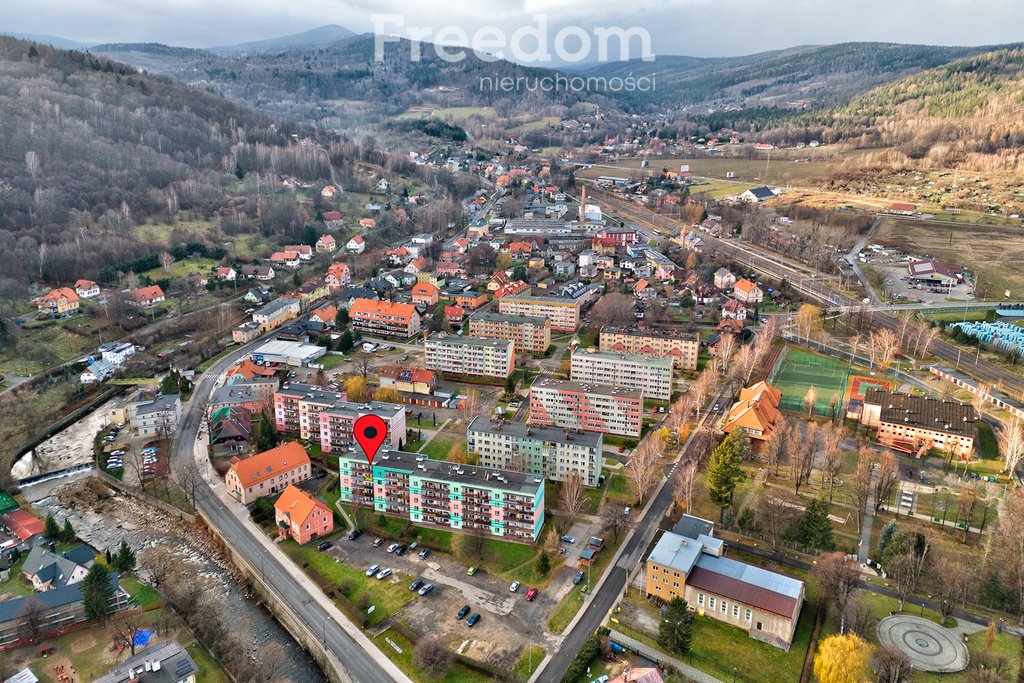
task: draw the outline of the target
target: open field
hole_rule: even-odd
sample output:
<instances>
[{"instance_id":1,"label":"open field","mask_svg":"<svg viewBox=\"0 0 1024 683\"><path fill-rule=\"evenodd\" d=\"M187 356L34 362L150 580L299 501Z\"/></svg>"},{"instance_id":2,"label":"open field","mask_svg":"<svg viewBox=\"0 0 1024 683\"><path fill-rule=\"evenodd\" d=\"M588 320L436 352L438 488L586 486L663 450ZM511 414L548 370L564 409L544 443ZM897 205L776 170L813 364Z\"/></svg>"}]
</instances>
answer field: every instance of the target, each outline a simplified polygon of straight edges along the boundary
<instances>
[{"instance_id":1,"label":"open field","mask_svg":"<svg viewBox=\"0 0 1024 683\"><path fill-rule=\"evenodd\" d=\"M522 132L539 129L558 124L560 120L560 118L556 116L548 116L540 119L531 120L521 123L510 129L511 131Z\"/></svg>"},{"instance_id":2,"label":"open field","mask_svg":"<svg viewBox=\"0 0 1024 683\"><path fill-rule=\"evenodd\" d=\"M220 262L209 258L188 258L173 262L167 270L161 266L145 272L144 274L155 280L162 279L169 279L184 277L188 275L196 273L208 276L214 267L218 266Z\"/></svg>"},{"instance_id":3,"label":"open field","mask_svg":"<svg viewBox=\"0 0 1024 683\"><path fill-rule=\"evenodd\" d=\"M760 153L760 158L748 159L726 158L650 158L650 168L641 169L641 159L627 159L577 171L578 177L595 178L602 175L617 175L616 168L625 176L632 170L637 172L637 177L666 168L671 171L679 171L681 165L689 165L691 173L697 177L725 180L729 172L734 173L733 184L746 184L755 183L776 185L801 184L811 184L829 174L834 168L834 164L825 162L800 163L786 160L774 160L768 165L765 153Z\"/></svg>"},{"instance_id":4,"label":"open field","mask_svg":"<svg viewBox=\"0 0 1024 683\"><path fill-rule=\"evenodd\" d=\"M775 372L772 384L783 393L782 407L794 410L802 409L803 400L812 386L816 390L816 408L820 411L829 412L832 400L841 400L846 386L848 369L831 358L793 347L790 347L783 359L781 367Z\"/></svg>"},{"instance_id":5,"label":"open field","mask_svg":"<svg viewBox=\"0 0 1024 683\"><path fill-rule=\"evenodd\" d=\"M912 219L885 218L881 221L875 235L879 239L897 242L913 254L930 256L949 263L962 266L977 276L979 300L1003 299L1004 290L1010 290L1011 298L1024 296L1024 271L1018 266L1024 256L1024 231L1018 228L960 223L939 224Z\"/></svg>"},{"instance_id":6,"label":"open field","mask_svg":"<svg viewBox=\"0 0 1024 683\"><path fill-rule=\"evenodd\" d=\"M399 115L398 119L411 120L425 118L437 118L443 120L453 120L464 119L474 115L478 115L489 118L498 116L492 107L476 107L466 106L460 107L432 108L428 107L413 107Z\"/></svg>"}]
</instances>

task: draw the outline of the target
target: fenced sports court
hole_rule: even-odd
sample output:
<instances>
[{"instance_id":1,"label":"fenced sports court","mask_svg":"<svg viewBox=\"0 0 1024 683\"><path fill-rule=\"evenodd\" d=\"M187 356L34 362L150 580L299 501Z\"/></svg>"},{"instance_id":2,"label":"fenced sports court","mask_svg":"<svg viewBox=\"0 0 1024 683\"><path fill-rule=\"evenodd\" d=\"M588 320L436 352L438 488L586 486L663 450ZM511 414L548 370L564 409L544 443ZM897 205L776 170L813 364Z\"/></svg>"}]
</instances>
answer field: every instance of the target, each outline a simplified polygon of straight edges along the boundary
<instances>
[{"instance_id":1,"label":"fenced sports court","mask_svg":"<svg viewBox=\"0 0 1024 683\"><path fill-rule=\"evenodd\" d=\"M832 418L842 410L846 393L850 369L846 362L809 351L792 347L785 347L768 381L782 393L780 408L797 411L807 411L804 400L809 390L813 385L816 395L814 413Z\"/></svg>"}]
</instances>

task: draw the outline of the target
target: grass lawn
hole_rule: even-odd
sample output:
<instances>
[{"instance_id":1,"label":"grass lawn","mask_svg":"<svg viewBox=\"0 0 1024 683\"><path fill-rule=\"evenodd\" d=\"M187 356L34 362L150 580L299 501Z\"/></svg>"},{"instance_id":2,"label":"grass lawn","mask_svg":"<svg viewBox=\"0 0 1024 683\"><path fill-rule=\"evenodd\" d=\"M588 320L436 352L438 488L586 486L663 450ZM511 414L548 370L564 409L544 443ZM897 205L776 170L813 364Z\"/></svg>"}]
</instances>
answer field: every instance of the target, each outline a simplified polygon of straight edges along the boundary
<instances>
[{"instance_id":1,"label":"grass lawn","mask_svg":"<svg viewBox=\"0 0 1024 683\"><path fill-rule=\"evenodd\" d=\"M456 440L446 437L438 435L427 444L420 452L434 460L447 460L448 455L452 448L456 444Z\"/></svg>"},{"instance_id":2,"label":"grass lawn","mask_svg":"<svg viewBox=\"0 0 1024 683\"><path fill-rule=\"evenodd\" d=\"M221 667L205 648L199 642L194 641L184 646L199 669L196 678L197 683L229 683L229 679Z\"/></svg>"},{"instance_id":3,"label":"grass lawn","mask_svg":"<svg viewBox=\"0 0 1024 683\"><path fill-rule=\"evenodd\" d=\"M530 645L524 651L515 665L515 670L521 680L528 680L536 668L546 655L545 648L535 645Z\"/></svg>"},{"instance_id":4,"label":"grass lawn","mask_svg":"<svg viewBox=\"0 0 1024 683\"><path fill-rule=\"evenodd\" d=\"M483 683L490 680L487 676L456 663L441 677L431 676L417 669L413 662L413 654L415 646L393 630L389 630L371 639L384 654L388 657L407 675L414 681L425 683Z\"/></svg>"},{"instance_id":5,"label":"grass lawn","mask_svg":"<svg viewBox=\"0 0 1024 683\"><path fill-rule=\"evenodd\" d=\"M985 460L998 460L999 456L998 442L991 425L984 420L977 420L977 446L980 457Z\"/></svg>"},{"instance_id":6,"label":"grass lawn","mask_svg":"<svg viewBox=\"0 0 1024 683\"><path fill-rule=\"evenodd\" d=\"M228 347L214 356L203 361L197 366L196 371L197 375L203 373L218 361L236 349L234 345L233 345Z\"/></svg>"},{"instance_id":7,"label":"grass lawn","mask_svg":"<svg viewBox=\"0 0 1024 683\"><path fill-rule=\"evenodd\" d=\"M119 578L120 585L135 601L141 608L145 609L160 604L161 597L157 590L143 583L136 577L132 575L126 575Z\"/></svg>"},{"instance_id":8,"label":"grass lawn","mask_svg":"<svg viewBox=\"0 0 1024 683\"><path fill-rule=\"evenodd\" d=\"M634 502L635 496L631 490L627 476L621 468L613 473L611 470L604 470L606 477L606 482L608 489L607 499L627 504Z\"/></svg>"},{"instance_id":9,"label":"grass lawn","mask_svg":"<svg viewBox=\"0 0 1024 683\"><path fill-rule=\"evenodd\" d=\"M211 259L199 257L194 259L188 258L176 261L170 265L169 269L166 270L161 266L142 273L155 280L180 278L194 273L207 274L221 262Z\"/></svg>"},{"instance_id":10,"label":"grass lawn","mask_svg":"<svg viewBox=\"0 0 1024 683\"><path fill-rule=\"evenodd\" d=\"M27 553L24 553L14 565L10 569L10 577L6 582L0 583L0 597L6 600L22 597L26 597L34 593L32 586L27 580L22 577L21 570L27 557Z\"/></svg>"},{"instance_id":11,"label":"grass lawn","mask_svg":"<svg viewBox=\"0 0 1024 683\"><path fill-rule=\"evenodd\" d=\"M330 352L318 359L320 366L321 364L325 371L330 370L340 365L346 361L345 355L338 353Z\"/></svg>"}]
</instances>

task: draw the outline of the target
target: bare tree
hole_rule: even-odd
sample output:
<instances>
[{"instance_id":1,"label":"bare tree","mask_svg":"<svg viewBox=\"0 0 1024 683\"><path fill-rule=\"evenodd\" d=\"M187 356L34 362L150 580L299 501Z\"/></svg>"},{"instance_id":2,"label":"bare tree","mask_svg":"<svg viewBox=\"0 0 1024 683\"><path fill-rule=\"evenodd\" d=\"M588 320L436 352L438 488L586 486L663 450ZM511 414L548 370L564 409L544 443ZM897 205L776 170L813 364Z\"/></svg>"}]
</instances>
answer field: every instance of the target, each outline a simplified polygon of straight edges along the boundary
<instances>
[{"instance_id":1,"label":"bare tree","mask_svg":"<svg viewBox=\"0 0 1024 683\"><path fill-rule=\"evenodd\" d=\"M755 363L760 364L770 351L778 334L778 323L775 316L769 316L764 323L763 322L755 336L753 344L755 351Z\"/></svg>"},{"instance_id":2,"label":"bare tree","mask_svg":"<svg viewBox=\"0 0 1024 683\"><path fill-rule=\"evenodd\" d=\"M784 532L795 519L796 515L794 509L788 506L784 500L769 494L761 497L758 509L758 517L763 520L763 524L769 535L773 550L777 548L777 544Z\"/></svg>"},{"instance_id":3,"label":"bare tree","mask_svg":"<svg viewBox=\"0 0 1024 683\"><path fill-rule=\"evenodd\" d=\"M599 327L608 326L617 327L634 324L636 320L633 311L634 307L632 298L622 293L612 292L602 296L592 307L589 315L591 324Z\"/></svg>"},{"instance_id":4,"label":"bare tree","mask_svg":"<svg viewBox=\"0 0 1024 683\"><path fill-rule=\"evenodd\" d=\"M878 678L878 683L903 683L908 680L913 668L910 661L900 648L892 645L882 645L875 650L873 657L874 665Z\"/></svg>"},{"instance_id":5,"label":"bare tree","mask_svg":"<svg viewBox=\"0 0 1024 683\"><path fill-rule=\"evenodd\" d=\"M140 568L144 571L153 585L159 590L168 584L177 581L180 576L182 560L174 550L166 546L155 545L146 549L139 561Z\"/></svg>"},{"instance_id":6,"label":"bare tree","mask_svg":"<svg viewBox=\"0 0 1024 683\"><path fill-rule=\"evenodd\" d=\"M19 613L20 627L20 632L26 637L34 641L41 635L45 626L45 618L46 608L41 601L33 596L29 596L24 603Z\"/></svg>"},{"instance_id":7,"label":"bare tree","mask_svg":"<svg viewBox=\"0 0 1024 683\"><path fill-rule=\"evenodd\" d=\"M800 487L807 482L812 471L817 438L817 425L810 421L807 425L806 432L802 437L796 433L792 434L790 453L790 476L793 483L795 492L799 494Z\"/></svg>"},{"instance_id":8,"label":"bare tree","mask_svg":"<svg viewBox=\"0 0 1024 683\"><path fill-rule=\"evenodd\" d=\"M782 456L786 449L787 441L790 431L790 427L788 421L783 417L776 424L769 438L764 444L761 450L761 456L766 467L770 471L774 468L774 475L778 477L779 471L779 467Z\"/></svg>"},{"instance_id":9,"label":"bare tree","mask_svg":"<svg viewBox=\"0 0 1024 683\"><path fill-rule=\"evenodd\" d=\"M839 621L840 633L846 633L846 624L845 620L848 603L859 584L860 578L860 571L856 561L847 559L846 555L841 552L833 552L820 555L816 560L816 564L812 572L819 590L820 599L826 600L834 609Z\"/></svg>"},{"instance_id":10,"label":"bare tree","mask_svg":"<svg viewBox=\"0 0 1024 683\"><path fill-rule=\"evenodd\" d=\"M811 419L817 398L817 392L814 386L810 385L803 399L804 405L808 412L807 418Z\"/></svg>"},{"instance_id":11,"label":"bare tree","mask_svg":"<svg viewBox=\"0 0 1024 683\"><path fill-rule=\"evenodd\" d=\"M653 489L660 474L660 453L653 439L648 438L633 452L626 467L629 482L632 491L638 504L643 502Z\"/></svg>"},{"instance_id":12,"label":"bare tree","mask_svg":"<svg viewBox=\"0 0 1024 683\"><path fill-rule=\"evenodd\" d=\"M423 639L417 644L413 654L413 659L417 667L433 678L439 680L452 664L454 660L455 654L446 642L443 635L433 635Z\"/></svg>"},{"instance_id":13,"label":"bare tree","mask_svg":"<svg viewBox=\"0 0 1024 683\"><path fill-rule=\"evenodd\" d=\"M158 259L161 266L165 272L169 272L172 264L175 262L175 258L169 253L165 251L160 253Z\"/></svg>"},{"instance_id":14,"label":"bare tree","mask_svg":"<svg viewBox=\"0 0 1024 683\"><path fill-rule=\"evenodd\" d=\"M886 576L892 581L897 593L900 602L899 611L903 610L906 598L909 592L913 590L917 577L917 562L912 550L908 550L890 557L885 564Z\"/></svg>"},{"instance_id":15,"label":"bare tree","mask_svg":"<svg viewBox=\"0 0 1024 683\"><path fill-rule=\"evenodd\" d=\"M974 511L981 498L981 492L978 486L969 483L962 486L957 498L957 519L963 522L964 527L964 541L966 543L971 526Z\"/></svg>"},{"instance_id":16,"label":"bare tree","mask_svg":"<svg viewBox=\"0 0 1024 683\"><path fill-rule=\"evenodd\" d=\"M722 371L727 372L733 354L736 348L736 339L734 334L728 333L721 333L717 346L716 355L721 364Z\"/></svg>"},{"instance_id":17,"label":"bare tree","mask_svg":"<svg viewBox=\"0 0 1024 683\"><path fill-rule=\"evenodd\" d=\"M575 522L587 506L588 500L581 477L575 473L571 473L561 484L559 498L559 506L561 511L571 522Z\"/></svg>"},{"instance_id":18,"label":"bare tree","mask_svg":"<svg viewBox=\"0 0 1024 683\"><path fill-rule=\"evenodd\" d=\"M1015 473L1024 455L1024 424L1019 418L1013 417L1002 424L998 434L999 444L1004 462L1004 472Z\"/></svg>"},{"instance_id":19,"label":"bare tree","mask_svg":"<svg viewBox=\"0 0 1024 683\"><path fill-rule=\"evenodd\" d=\"M991 394L991 386L987 383L979 383L975 392L971 396L970 401L978 417L983 416L988 399Z\"/></svg>"},{"instance_id":20,"label":"bare tree","mask_svg":"<svg viewBox=\"0 0 1024 683\"><path fill-rule=\"evenodd\" d=\"M935 566L935 574L942 578L937 584L937 597L939 601L939 610L944 620L950 617L957 606L963 603L967 597L975 577L965 564L953 555L946 553L939 556Z\"/></svg>"},{"instance_id":21,"label":"bare tree","mask_svg":"<svg viewBox=\"0 0 1024 683\"><path fill-rule=\"evenodd\" d=\"M33 179L38 178L41 170L41 164L38 153L31 150L25 152L25 161L26 167Z\"/></svg>"},{"instance_id":22,"label":"bare tree","mask_svg":"<svg viewBox=\"0 0 1024 683\"><path fill-rule=\"evenodd\" d=\"M877 362L877 368L883 371L888 369L896 355L899 349L899 342L895 333L886 328L873 330L868 339L868 348L871 355L872 363L873 368Z\"/></svg>"},{"instance_id":23,"label":"bare tree","mask_svg":"<svg viewBox=\"0 0 1024 683\"><path fill-rule=\"evenodd\" d=\"M290 662L290 657L284 645L276 641L263 644L257 656L258 669L257 674L262 682L276 681L282 671Z\"/></svg>"},{"instance_id":24,"label":"bare tree","mask_svg":"<svg viewBox=\"0 0 1024 683\"><path fill-rule=\"evenodd\" d=\"M863 519L866 513L870 497L873 474L874 453L868 446L861 446L858 450L858 463L854 474L852 490L858 525L858 530L862 530Z\"/></svg>"},{"instance_id":25,"label":"bare tree","mask_svg":"<svg viewBox=\"0 0 1024 683\"><path fill-rule=\"evenodd\" d=\"M190 505L194 508L196 507L196 491L202 479L202 471L194 459L190 459L177 465L175 469L176 480L186 497Z\"/></svg>"},{"instance_id":26,"label":"bare tree","mask_svg":"<svg viewBox=\"0 0 1024 683\"><path fill-rule=\"evenodd\" d=\"M696 459L692 459L683 464L677 477L676 483L673 492L673 497L676 505L681 507L687 512L692 511L692 503L698 477L698 463Z\"/></svg>"},{"instance_id":27,"label":"bare tree","mask_svg":"<svg viewBox=\"0 0 1024 683\"><path fill-rule=\"evenodd\" d=\"M1024 491L1018 489L1008 493L1003 511L999 518L999 522L994 541L995 560L1006 574L1018 599L1019 624L1024 625Z\"/></svg>"},{"instance_id":28,"label":"bare tree","mask_svg":"<svg viewBox=\"0 0 1024 683\"><path fill-rule=\"evenodd\" d=\"M131 656L135 656L136 640L136 636L143 630L143 626L137 614L131 612L122 614L120 618L111 622L111 628L114 643L119 644L130 649Z\"/></svg>"},{"instance_id":29,"label":"bare tree","mask_svg":"<svg viewBox=\"0 0 1024 683\"><path fill-rule=\"evenodd\" d=\"M755 368L757 362L756 353L752 345L745 345L736 353L733 370L744 385L748 384Z\"/></svg>"},{"instance_id":30,"label":"bare tree","mask_svg":"<svg viewBox=\"0 0 1024 683\"><path fill-rule=\"evenodd\" d=\"M629 517L625 516L623 507L612 505L606 505L602 511L601 518L601 525L604 533L609 533L613 535L614 542L617 543L621 532L629 528Z\"/></svg>"},{"instance_id":31,"label":"bare tree","mask_svg":"<svg viewBox=\"0 0 1024 683\"><path fill-rule=\"evenodd\" d=\"M835 487L841 471L843 463L842 443L846 435L845 427L828 424L821 429L822 439L823 464L822 469L822 488L827 480L829 501L831 504Z\"/></svg>"},{"instance_id":32,"label":"bare tree","mask_svg":"<svg viewBox=\"0 0 1024 683\"><path fill-rule=\"evenodd\" d=\"M876 483L874 501L876 511L880 509L892 493L899 478L899 464L895 455L889 451L882 451L877 457Z\"/></svg>"}]
</instances>

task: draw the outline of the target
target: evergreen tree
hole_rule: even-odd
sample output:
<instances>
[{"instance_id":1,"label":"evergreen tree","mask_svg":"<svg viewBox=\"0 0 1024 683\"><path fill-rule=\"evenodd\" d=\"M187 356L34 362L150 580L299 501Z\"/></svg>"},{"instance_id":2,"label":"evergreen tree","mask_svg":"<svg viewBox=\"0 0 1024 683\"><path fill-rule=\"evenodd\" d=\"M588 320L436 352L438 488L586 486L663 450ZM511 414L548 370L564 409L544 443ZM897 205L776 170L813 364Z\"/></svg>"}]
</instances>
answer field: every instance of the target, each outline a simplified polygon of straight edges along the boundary
<instances>
[{"instance_id":1,"label":"evergreen tree","mask_svg":"<svg viewBox=\"0 0 1024 683\"><path fill-rule=\"evenodd\" d=\"M107 548L104 553L105 554L105 558L108 565L112 565L113 561L113 558L111 552L109 548Z\"/></svg>"},{"instance_id":2,"label":"evergreen tree","mask_svg":"<svg viewBox=\"0 0 1024 683\"><path fill-rule=\"evenodd\" d=\"M61 534L60 528L51 513L47 515L45 519L44 536L48 541L56 542L60 540Z\"/></svg>"},{"instance_id":3,"label":"evergreen tree","mask_svg":"<svg viewBox=\"0 0 1024 683\"><path fill-rule=\"evenodd\" d=\"M658 643L674 654L686 655L691 651L693 614L688 610L687 601L677 596L667 603L659 628Z\"/></svg>"},{"instance_id":4,"label":"evergreen tree","mask_svg":"<svg viewBox=\"0 0 1024 683\"><path fill-rule=\"evenodd\" d=\"M177 394L179 391L179 383L178 374L175 370L171 370L165 375L160 384L160 392L165 395Z\"/></svg>"},{"instance_id":5,"label":"evergreen tree","mask_svg":"<svg viewBox=\"0 0 1024 683\"><path fill-rule=\"evenodd\" d=\"M128 545L124 539L122 539L117 551L112 558L112 566L120 573L128 573L134 571L137 560L136 555Z\"/></svg>"},{"instance_id":6,"label":"evergreen tree","mask_svg":"<svg viewBox=\"0 0 1024 683\"><path fill-rule=\"evenodd\" d=\"M354 344L353 337L351 330L346 329L339 339L338 349L343 352L347 352L351 350Z\"/></svg>"},{"instance_id":7,"label":"evergreen tree","mask_svg":"<svg viewBox=\"0 0 1024 683\"><path fill-rule=\"evenodd\" d=\"M349 313L347 308L339 308L336 318L336 323L339 327L343 327L348 325L350 320Z\"/></svg>"},{"instance_id":8,"label":"evergreen tree","mask_svg":"<svg viewBox=\"0 0 1024 683\"><path fill-rule=\"evenodd\" d=\"M71 524L70 519L66 519L64 523L63 528L61 534L61 540L66 543L74 541L75 537L75 533Z\"/></svg>"},{"instance_id":9,"label":"evergreen tree","mask_svg":"<svg viewBox=\"0 0 1024 683\"><path fill-rule=\"evenodd\" d=\"M110 612L110 601L114 595L114 589L111 582L111 572L105 564L95 563L86 576L79 585L82 593L84 611L87 619L104 619Z\"/></svg>"},{"instance_id":10,"label":"evergreen tree","mask_svg":"<svg viewBox=\"0 0 1024 683\"><path fill-rule=\"evenodd\" d=\"M886 549L892 540L899 528L898 521L895 519L890 520L882 527L878 544L877 558L880 560L885 554Z\"/></svg>"},{"instance_id":11,"label":"evergreen tree","mask_svg":"<svg viewBox=\"0 0 1024 683\"><path fill-rule=\"evenodd\" d=\"M274 426L268 419L265 414L261 414L257 423L255 439L257 450L261 452L268 450L274 447L278 444L278 437Z\"/></svg>"},{"instance_id":12,"label":"evergreen tree","mask_svg":"<svg viewBox=\"0 0 1024 683\"><path fill-rule=\"evenodd\" d=\"M829 505L823 498L816 498L809 503L805 511L800 530L800 540L806 547L817 550L824 551L834 550L833 528L829 516Z\"/></svg>"},{"instance_id":13,"label":"evergreen tree","mask_svg":"<svg viewBox=\"0 0 1024 683\"><path fill-rule=\"evenodd\" d=\"M749 449L749 442L747 436L740 430L734 430L712 452L707 469L707 482L711 501L720 508L720 522L724 516L725 508L731 505L737 483L746 478L741 466L742 461Z\"/></svg>"},{"instance_id":14,"label":"evergreen tree","mask_svg":"<svg viewBox=\"0 0 1024 683\"><path fill-rule=\"evenodd\" d=\"M546 576L549 572L551 567L549 555L546 550L543 550L540 555L538 561L537 570L542 576Z\"/></svg>"}]
</instances>

